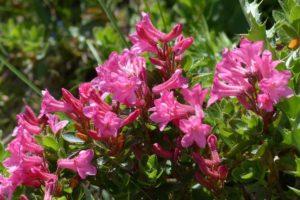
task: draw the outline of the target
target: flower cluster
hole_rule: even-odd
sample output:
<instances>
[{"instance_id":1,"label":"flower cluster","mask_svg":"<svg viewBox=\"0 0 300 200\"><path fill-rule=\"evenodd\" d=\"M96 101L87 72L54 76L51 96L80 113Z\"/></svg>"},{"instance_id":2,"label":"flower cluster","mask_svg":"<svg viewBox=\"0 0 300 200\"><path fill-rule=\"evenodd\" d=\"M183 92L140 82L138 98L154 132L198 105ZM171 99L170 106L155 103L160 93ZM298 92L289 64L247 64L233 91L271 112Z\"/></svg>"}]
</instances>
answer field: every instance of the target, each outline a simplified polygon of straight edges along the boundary
<instances>
[{"instance_id":1,"label":"flower cluster","mask_svg":"<svg viewBox=\"0 0 300 200\"><path fill-rule=\"evenodd\" d=\"M260 115L262 111L271 112L274 110L274 105L277 104L282 97L289 97L293 95L293 91L287 86L292 74L288 71L279 71L274 68L281 62L272 60L272 56L271 52L267 50L263 50L263 42L260 41L256 42L252 42L246 39L242 39L240 43L240 47L231 51L226 48L223 52L223 60L217 64L215 77L213 83L211 94L211 97L208 102L208 106L219 100L228 96L234 96L238 98L241 104L243 104L246 108L254 111Z\"/></svg>"},{"instance_id":2,"label":"flower cluster","mask_svg":"<svg viewBox=\"0 0 300 200\"><path fill-rule=\"evenodd\" d=\"M54 187L56 183L58 178L56 174L50 173L46 160L43 157L43 148L39 145L37 143L34 137L36 135L41 134L42 129L40 128L41 122L34 114L30 107L26 107L25 112L18 115L17 117L18 125L15 129L13 135L17 137L9 143L7 149L10 153L10 157L4 160L3 164L6 168L10 175L9 177L5 177L1 176L0 197L3 198L7 197L8 199L12 199L12 195L15 189L19 186L39 187L44 184L48 191L45 191L45 199L51 199L51 195L54 191Z\"/></svg>"},{"instance_id":3,"label":"flower cluster","mask_svg":"<svg viewBox=\"0 0 300 200\"><path fill-rule=\"evenodd\" d=\"M90 82L79 84L79 98L66 89L62 88L62 98L58 101L45 89L38 118L30 108L26 107L25 111L17 116L18 125L13 132L14 138L8 145L7 150L11 154L3 163L10 176L0 176L0 199L12 199L13 193L18 186L39 187L44 186L44 199L49 199L57 194L59 178L63 175L62 170L66 169L76 172L81 179L96 175L98 170L93 164L94 154L99 155L92 149L95 141L100 141L108 146L115 141L123 143L126 136L123 132L123 127L135 122L143 127L148 123L153 122L159 124L159 129L162 133L168 125L179 132L178 138L170 139L167 135L163 138L175 148L165 148L163 143L151 141L152 152L141 153L154 153L177 164L183 150L187 150L192 153L190 157L197 165L195 180L215 193L224 185L228 172L228 167L222 164L217 148L217 138L212 132L212 127L205 123L205 103L208 90L203 88L200 84L196 84L191 87L180 66L183 54L194 40L190 37L185 38L182 33L182 25L177 23L169 33L163 33L154 27L147 13L142 13L142 20L136 24L136 32L130 35L133 45L130 49L126 49L120 54L113 52L105 63L96 68L97 76ZM223 59L217 66L208 106L225 97L234 96L248 109L252 110L260 115L274 111L274 106L281 98L293 95L292 90L287 86L291 75L289 71L279 71L275 69L279 61L272 61L272 54L263 48L263 42L252 42L246 39L242 39L239 48L232 50L225 49L223 53ZM76 136L83 140L88 148L71 154L68 158L60 157L56 160L57 165L56 171L50 171L45 156L45 150L36 140L35 135L47 135L57 139L65 134L64 129L73 129ZM151 54L150 61L155 65L161 76L161 80L152 87L148 84L146 62L142 55L143 51ZM140 155L134 145L130 147L139 161ZM110 155L114 155L115 149L111 148ZM207 154L211 155L211 159L207 159ZM63 115L66 119L60 120ZM23 194L22 199L27 199ZM120 144L118 148L124 147Z\"/></svg>"},{"instance_id":4,"label":"flower cluster","mask_svg":"<svg viewBox=\"0 0 300 200\"><path fill-rule=\"evenodd\" d=\"M170 33L166 34L159 31L153 26L147 14L143 13L143 18L136 26L136 33L132 34L131 37L134 44L133 48L137 53L146 52L152 53L158 58L150 58L151 62L159 67L156 68L161 72L164 82L151 88L154 95L160 95L160 98L154 100L154 106L148 110L154 112L150 115L150 119L160 125L160 131L163 131L170 121L180 129L184 136L177 138L175 149L170 150L166 150L158 143L153 144L153 152L166 159L171 159L175 161L179 158L182 148L192 147L194 143L201 148L206 148L206 140L211 141L209 147L214 160L218 154L216 148L216 137L212 135L207 139L211 132L211 127L203 122L205 115L202 107L208 90L203 88L198 84L194 85L192 89L188 89L188 80L184 78L179 63L182 53L192 44L193 40L191 37L185 38L181 35L182 29L182 25L178 24L174 27ZM208 178L223 182L227 175L227 167L220 165L220 158L213 164L205 164L200 166L201 170L211 167L220 167L216 170L222 169L222 174L218 176L211 173L205 173ZM174 95L177 89L186 103L184 104L177 101ZM170 47L169 42L176 38L175 45ZM196 149L194 154L201 158ZM206 186L212 190L217 188ZM162 43L162 49L159 45L159 42ZM198 173L196 177L200 176ZM199 158L196 162L198 163Z\"/></svg>"}]
</instances>

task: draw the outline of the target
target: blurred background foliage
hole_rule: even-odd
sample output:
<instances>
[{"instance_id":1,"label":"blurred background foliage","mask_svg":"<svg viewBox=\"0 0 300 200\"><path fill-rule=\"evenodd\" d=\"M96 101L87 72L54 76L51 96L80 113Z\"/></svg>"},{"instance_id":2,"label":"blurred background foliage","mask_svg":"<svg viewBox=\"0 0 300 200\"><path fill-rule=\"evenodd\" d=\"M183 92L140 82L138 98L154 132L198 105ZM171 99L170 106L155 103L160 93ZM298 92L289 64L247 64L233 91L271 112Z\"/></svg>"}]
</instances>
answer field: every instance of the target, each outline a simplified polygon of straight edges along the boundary
<instances>
[{"instance_id":1,"label":"blurred background foliage","mask_svg":"<svg viewBox=\"0 0 300 200\"><path fill-rule=\"evenodd\" d=\"M0 0L0 55L15 67L40 89L48 88L56 97L60 97L60 88L64 87L76 93L76 87L79 83L91 80L95 75L94 67L106 60L112 51L121 51L125 47L120 36L113 26L97 0L66 0L62 1L56 0ZM106 5L113 13L120 29L128 41L128 34L134 31L136 21L140 19L140 13L144 11L150 13L154 24L162 30L167 31L177 22L183 23L185 35L192 35L195 40L188 57L184 59L184 66L188 76L193 77L193 82L200 82L205 86L210 86L213 73L213 69L224 47L230 47L237 41L239 34L247 33L249 27L243 13L238 0L170 0L166 1L148 0L106 0ZM35 110L39 108L40 97L0 61L0 131L2 139L11 132L15 124L15 115L21 111L25 104L30 104ZM267 27L274 22L270 18L273 9L279 8L279 4L271 0L264 1L260 6L264 11L262 18L267 21Z\"/></svg>"}]
</instances>

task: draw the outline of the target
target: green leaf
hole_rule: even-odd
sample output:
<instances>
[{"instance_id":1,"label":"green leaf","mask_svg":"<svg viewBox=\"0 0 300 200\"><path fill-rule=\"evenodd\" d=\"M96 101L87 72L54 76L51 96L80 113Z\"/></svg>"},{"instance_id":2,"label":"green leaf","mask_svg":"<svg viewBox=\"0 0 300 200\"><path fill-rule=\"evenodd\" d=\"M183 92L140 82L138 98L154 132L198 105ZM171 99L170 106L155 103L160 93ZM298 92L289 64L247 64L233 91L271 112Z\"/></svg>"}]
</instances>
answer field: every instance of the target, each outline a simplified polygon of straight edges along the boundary
<instances>
[{"instance_id":1,"label":"green leaf","mask_svg":"<svg viewBox=\"0 0 300 200\"><path fill-rule=\"evenodd\" d=\"M4 146L3 147L2 143L0 143L0 161L2 161L8 157L9 156L9 152L5 151Z\"/></svg>"},{"instance_id":2,"label":"green leaf","mask_svg":"<svg viewBox=\"0 0 300 200\"><path fill-rule=\"evenodd\" d=\"M67 141L68 142L77 144L81 144L85 143L85 141L77 137L76 138L75 132L67 132L62 134L63 139Z\"/></svg>"},{"instance_id":3,"label":"green leaf","mask_svg":"<svg viewBox=\"0 0 300 200\"><path fill-rule=\"evenodd\" d=\"M293 131L286 130L284 135L283 136L284 140L283 141L284 144L291 145L298 149L300 152L300 129L295 129L297 130Z\"/></svg>"},{"instance_id":4,"label":"green leaf","mask_svg":"<svg viewBox=\"0 0 300 200\"><path fill-rule=\"evenodd\" d=\"M264 171L259 161L257 160L251 161L247 160L243 162L241 166L233 169L231 174L236 181L241 182L249 182L262 179L264 175Z\"/></svg>"},{"instance_id":5,"label":"green leaf","mask_svg":"<svg viewBox=\"0 0 300 200\"><path fill-rule=\"evenodd\" d=\"M285 113L291 118L295 119L300 113L300 96L296 95L290 98L286 99L285 99L277 104L277 106L281 111Z\"/></svg>"},{"instance_id":6,"label":"green leaf","mask_svg":"<svg viewBox=\"0 0 300 200\"><path fill-rule=\"evenodd\" d=\"M55 151L58 151L59 147L59 145L54 136L53 135L49 135L47 136L43 136L42 139L42 145L47 148L52 149Z\"/></svg>"},{"instance_id":7,"label":"green leaf","mask_svg":"<svg viewBox=\"0 0 300 200\"><path fill-rule=\"evenodd\" d=\"M300 177L300 158L296 158L295 160L296 166L296 170L295 171L291 171L290 174L292 174L297 177Z\"/></svg>"},{"instance_id":8,"label":"green leaf","mask_svg":"<svg viewBox=\"0 0 300 200\"><path fill-rule=\"evenodd\" d=\"M90 191L87 186L86 186L82 184L84 189L85 199L86 200L95 200L95 199Z\"/></svg>"}]
</instances>

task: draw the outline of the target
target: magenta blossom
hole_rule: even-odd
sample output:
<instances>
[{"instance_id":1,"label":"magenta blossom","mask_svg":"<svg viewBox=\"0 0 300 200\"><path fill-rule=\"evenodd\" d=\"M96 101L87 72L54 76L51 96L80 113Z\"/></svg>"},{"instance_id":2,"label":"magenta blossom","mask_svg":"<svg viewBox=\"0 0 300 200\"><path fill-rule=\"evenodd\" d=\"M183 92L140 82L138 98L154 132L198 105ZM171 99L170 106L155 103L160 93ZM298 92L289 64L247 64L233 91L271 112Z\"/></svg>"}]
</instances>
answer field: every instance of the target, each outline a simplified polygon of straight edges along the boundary
<instances>
[{"instance_id":1,"label":"magenta blossom","mask_svg":"<svg viewBox=\"0 0 300 200\"><path fill-rule=\"evenodd\" d=\"M272 76L270 78L266 78L262 79L259 83L259 86L262 92L269 95L270 99L274 102L272 103L278 103L281 97L291 97L293 94L293 90L292 90L288 87L288 83L290 79L291 75L292 74L288 71L283 71L281 72L273 72Z\"/></svg>"},{"instance_id":2,"label":"magenta blossom","mask_svg":"<svg viewBox=\"0 0 300 200\"><path fill-rule=\"evenodd\" d=\"M211 130L211 127L208 125L202 123L202 118L198 116L192 116L188 119L182 119L179 124L180 128L185 134L182 139L181 142L182 146L184 147L188 147L192 145L194 141L200 148L205 148L206 144L206 137L210 134Z\"/></svg>"},{"instance_id":3,"label":"magenta blossom","mask_svg":"<svg viewBox=\"0 0 300 200\"><path fill-rule=\"evenodd\" d=\"M136 24L136 32L130 35L131 42L134 44L132 48L133 51L137 53L141 53L147 51L157 54L157 50L156 46L158 42L168 42L178 37L182 32L182 25L180 24L176 24L171 31L171 32L167 33L167 34L160 31L154 27L152 23L148 14L143 12L142 15L142 20Z\"/></svg>"},{"instance_id":4,"label":"magenta blossom","mask_svg":"<svg viewBox=\"0 0 300 200\"><path fill-rule=\"evenodd\" d=\"M136 106L142 104L145 93L144 87L146 87L146 67L144 58L137 55L128 50L124 50L121 56L114 52L110 55L109 59L101 66L97 67L98 77L93 80L93 84L102 92L106 92L112 94L113 99L119 101L119 102L129 106Z\"/></svg>"},{"instance_id":5,"label":"magenta blossom","mask_svg":"<svg viewBox=\"0 0 300 200\"><path fill-rule=\"evenodd\" d=\"M53 112L62 112L67 113L71 111L72 111L72 107L68 104L65 102L56 100L49 92L47 89L43 91L42 90L43 98L41 105L40 117L44 115L45 114Z\"/></svg>"},{"instance_id":6,"label":"magenta blossom","mask_svg":"<svg viewBox=\"0 0 300 200\"><path fill-rule=\"evenodd\" d=\"M177 101L176 100L172 92L170 92L166 91L162 93L160 98L155 100L154 103L156 105L148 110L153 112L150 117L151 120L157 123L160 123L160 130L162 131L166 126L169 122L175 119L180 119L186 117L189 113L194 112L194 110L192 106L181 104Z\"/></svg>"},{"instance_id":7,"label":"magenta blossom","mask_svg":"<svg viewBox=\"0 0 300 200\"><path fill-rule=\"evenodd\" d=\"M97 171L96 167L91 164L91 162L94 156L94 154L93 150L89 149L88 150L84 150L79 152L79 155L72 159L62 159L58 160L57 164L59 168L68 169L75 171L77 171L79 175L82 179L85 179L87 175L96 175Z\"/></svg>"},{"instance_id":8,"label":"magenta blossom","mask_svg":"<svg viewBox=\"0 0 300 200\"><path fill-rule=\"evenodd\" d=\"M211 96L208 102L208 106L225 97L234 96L248 109L258 112L258 109L262 109L268 112L273 111L273 105L277 103L283 97L289 97L293 95L293 91L288 87L288 83L291 76L290 72L286 71L278 71L275 67L281 62L276 60L272 60L272 56L271 52L267 50L263 50L263 41L253 42L243 38L240 43L240 47L230 51L226 49L223 53L223 60L216 65L216 72L211 92Z\"/></svg>"},{"instance_id":9,"label":"magenta blossom","mask_svg":"<svg viewBox=\"0 0 300 200\"><path fill-rule=\"evenodd\" d=\"M1 175L0 176L0 199L2 200L6 199L11 200L13 195L14 190L15 192L16 186L9 178L4 177Z\"/></svg>"},{"instance_id":10,"label":"magenta blossom","mask_svg":"<svg viewBox=\"0 0 300 200\"><path fill-rule=\"evenodd\" d=\"M166 81L161 84L156 86L152 88L153 93L158 94L164 91L169 91L173 89L182 88L187 88L188 86L188 80L182 76L182 71L181 69L177 69L173 75L172 75L170 79Z\"/></svg>"},{"instance_id":11,"label":"magenta blossom","mask_svg":"<svg viewBox=\"0 0 300 200\"><path fill-rule=\"evenodd\" d=\"M103 115L95 115L93 119L94 119L94 122L97 129L98 127L98 133L100 138L106 138L113 137L117 137L118 131L122 124L122 119L119 118L115 113L111 112L107 112Z\"/></svg>"},{"instance_id":12,"label":"magenta blossom","mask_svg":"<svg viewBox=\"0 0 300 200\"><path fill-rule=\"evenodd\" d=\"M57 115L53 114L47 114L49 127L50 127L52 131L55 135L66 126L69 122L68 120L59 121L59 119Z\"/></svg>"},{"instance_id":13,"label":"magenta blossom","mask_svg":"<svg viewBox=\"0 0 300 200\"><path fill-rule=\"evenodd\" d=\"M272 112L273 110L273 102L267 94L259 94L257 99L259 107L259 108L264 110L268 112Z\"/></svg>"},{"instance_id":14,"label":"magenta blossom","mask_svg":"<svg viewBox=\"0 0 300 200\"><path fill-rule=\"evenodd\" d=\"M204 113L202 107L205 100L206 95L208 91L207 89L202 89L201 85L199 84L195 84L191 90L186 88L182 89L181 92L184 98L184 100L194 107L196 115L201 117L204 118Z\"/></svg>"}]
</instances>

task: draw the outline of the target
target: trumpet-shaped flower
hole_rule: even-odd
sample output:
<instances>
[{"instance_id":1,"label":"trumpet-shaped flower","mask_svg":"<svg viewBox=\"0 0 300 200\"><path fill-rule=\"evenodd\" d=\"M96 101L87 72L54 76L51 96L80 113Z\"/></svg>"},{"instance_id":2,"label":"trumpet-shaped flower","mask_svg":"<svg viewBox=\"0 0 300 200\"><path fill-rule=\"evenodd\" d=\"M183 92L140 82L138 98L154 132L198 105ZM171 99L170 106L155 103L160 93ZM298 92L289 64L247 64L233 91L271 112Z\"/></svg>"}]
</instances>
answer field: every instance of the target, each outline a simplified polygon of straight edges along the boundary
<instances>
[{"instance_id":1,"label":"trumpet-shaped flower","mask_svg":"<svg viewBox=\"0 0 300 200\"><path fill-rule=\"evenodd\" d=\"M202 123L202 118L198 116L192 116L188 119L181 119L179 123L180 130L181 129L185 134L183 137L181 141L181 143L183 147L187 147L191 146L194 142L201 148L205 148L206 144L206 137L210 134L211 130L211 127L208 125Z\"/></svg>"},{"instance_id":2,"label":"trumpet-shaped flower","mask_svg":"<svg viewBox=\"0 0 300 200\"><path fill-rule=\"evenodd\" d=\"M97 171L96 167L91 164L91 162L94 156L94 154L93 150L89 149L88 150L84 150L79 152L78 156L72 159L62 159L58 160L57 164L59 168L68 169L75 171L77 171L79 175L82 179L84 179L89 175L96 175Z\"/></svg>"},{"instance_id":3,"label":"trumpet-shaped flower","mask_svg":"<svg viewBox=\"0 0 300 200\"><path fill-rule=\"evenodd\" d=\"M55 135L66 126L69 122L68 120L59 121L59 119L57 115L53 114L47 114L49 127L50 127L52 131Z\"/></svg>"},{"instance_id":4,"label":"trumpet-shaped flower","mask_svg":"<svg viewBox=\"0 0 300 200\"><path fill-rule=\"evenodd\" d=\"M242 104L246 106L247 109L255 110L256 105L260 108L269 112L273 110L272 106L277 103L281 97L289 97L293 95L293 91L287 86L291 75L288 71L278 71L274 68L281 62L276 60L272 60L272 56L271 52L267 50L263 51L263 42L260 41L256 42L252 42L246 39L242 39L240 43L240 47L230 51L226 49L223 53L223 58L221 62L216 65L216 72L211 92L211 98L209 99L208 106L219 100L228 96L236 96ZM250 96L256 96L256 92L260 94L256 99ZM259 90L257 92L257 84Z\"/></svg>"},{"instance_id":5,"label":"trumpet-shaped flower","mask_svg":"<svg viewBox=\"0 0 300 200\"><path fill-rule=\"evenodd\" d=\"M188 80L182 76L182 71L181 69L177 69L173 75L172 75L170 79L161 84L154 87L153 87L152 91L157 94L162 92L165 91L169 91L173 89L182 88L187 88L188 86Z\"/></svg>"},{"instance_id":6,"label":"trumpet-shaped flower","mask_svg":"<svg viewBox=\"0 0 300 200\"><path fill-rule=\"evenodd\" d=\"M100 91L105 92L112 94L113 98L121 103L125 104L129 106L139 105L141 103L144 90L142 89L145 84L146 78L146 69L145 62L144 58L140 57L128 50L124 50L121 56L114 52L110 56L107 62L97 68L98 77L93 80L94 85L99 88Z\"/></svg>"},{"instance_id":7,"label":"trumpet-shaped flower","mask_svg":"<svg viewBox=\"0 0 300 200\"><path fill-rule=\"evenodd\" d=\"M143 12L142 15L142 20L136 24L136 32L130 35L131 42L135 45L130 49L136 53L141 53L146 51L151 52L158 55L158 51L157 46L158 42L168 42L178 37L182 32L182 28L183 28L181 24L176 24L173 28L169 33L164 33L155 28L152 23L148 14Z\"/></svg>"},{"instance_id":8,"label":"trumpet-shaped flower","mask_svg":"<svg viewBox=\"0 0 300 200\"><path fill-rule=\"evenodd\" d=\"M262 92L269 95L270 98L275 104L276 102L277 104L281 97L289 97L293 95L293 91L288 87L288 83L291 76L290 72L288 71L284 71L280 72L273 72L272 76L270 78L266 78L262 79L259 83L259 86Z\"/></svg>"},{"instance_id":9,"label":"trumpet-shaped flower","mask_svg":"<svg viewBox=\"0 0 300 200\"><path fill-rule=\"evenodd\" d=\"M184 100L194 107L196 115L201 117L204 118L204 113L202 107L204 101L207 93L209 91L206 89L202 89L201 85L200 84L196 84L191 90L186 88L182 89L181 92L184 98Z\"/></svg>"},{"instance_id":10,"label":"trumpet-shaped flower","mask_svg":"<svg viewBox=\"0 0 300 200\"><path fill-rule=\"evenodd\" d=\"M186 117L190 112L194 112L194 110L192 106L185 105L178 102L176 100L173 94L173 92L172 92L167 91L163 92L160 98L155 100L154 103L156 105L148 110L153 112L150 117L151 120L157 123L160 123L160 130L162 131L166 126L169 122L175 119L180 119Z\"/></svg>"}]
</instances>

